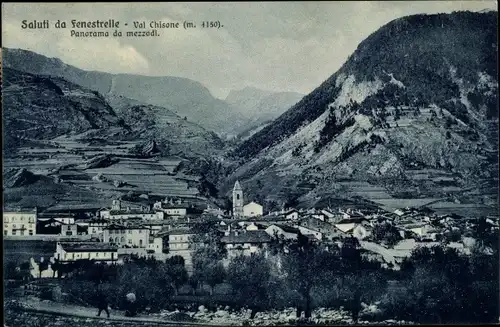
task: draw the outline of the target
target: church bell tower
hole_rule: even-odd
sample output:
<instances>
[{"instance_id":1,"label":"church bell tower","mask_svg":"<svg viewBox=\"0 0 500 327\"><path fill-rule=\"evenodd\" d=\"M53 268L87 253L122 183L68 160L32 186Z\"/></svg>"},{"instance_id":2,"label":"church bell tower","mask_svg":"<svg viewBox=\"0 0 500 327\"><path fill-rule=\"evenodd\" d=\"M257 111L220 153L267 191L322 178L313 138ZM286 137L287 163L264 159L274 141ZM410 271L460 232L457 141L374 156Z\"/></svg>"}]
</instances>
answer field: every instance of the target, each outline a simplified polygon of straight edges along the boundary
<instances>
[{"instance_id":1,"label":"church bell tower","mask_svg":"<svg viewBox=\"0 0 500 327\"><path fill-rule=\"evenodd\" d=\"M236 181L235 185L234 185L232 193L233 195L233 217L237 218L238 217L242 217L243 215L243 191L239 182L240 181Z\"/></svg>"}]
</instances>

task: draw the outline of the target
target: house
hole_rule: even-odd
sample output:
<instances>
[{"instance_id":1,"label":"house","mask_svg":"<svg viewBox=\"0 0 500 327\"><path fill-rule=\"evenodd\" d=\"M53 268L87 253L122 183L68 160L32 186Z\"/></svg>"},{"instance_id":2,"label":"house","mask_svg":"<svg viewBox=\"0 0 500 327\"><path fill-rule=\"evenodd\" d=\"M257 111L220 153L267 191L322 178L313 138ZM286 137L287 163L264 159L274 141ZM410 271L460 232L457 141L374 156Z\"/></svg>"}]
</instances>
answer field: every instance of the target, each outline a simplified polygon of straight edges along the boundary
<instances>
[{"instance_id":1,"label":"house","mask_svg":"<svg viewBox=\"0 0 500 327\"><path fill-rule=\"evenodd\" d=\"M312 217L313 216L309 216L303 218L298 222L294 226L300 230L302 234L307 235L314 235L318 240L329 239L335 239L343 236L343 232L341 231L332 224Z\"/></svg>"},{"instance_id":2,"label":"house","mask_svg":"<svg viewBox=\"0 0 500 327\"><path fill-rule=\"evenodd\" d=\"M104 232L104 228L108 226L109 222L107 219L99 218L93 218L88 221L88 234L94 237L102 238Z\"/></svg>"},{"instance_id":3,"label":"house","mask_svg":"<svg viewBox=\"0 0 500 327\"><path fill-rule=\"evenodd\" d=\"M35 208L34 210L12 211L3 211L3 236L27 236L36 235L37 209Z\"/></svg>"},{"instance_id":4,"label":"house","mask_svg":"<svg viewBox=\"0 0 500 327\"><path fill-rule=\"evenodd\" d=\"M186 216L188 212L188 205L182 203L180 199L176 201L172 201L174 200L166 198L163 202L161 201L154 203L153 208L158 211L161 212L165 213L166 215L171 216L177 217Z\"/></svg>"},{"instance_id":5,"label":"house","mask_svg":"<svg viewBox=\"0 0 500 327\"><path fill-rule=\"evenodd\" d=\"M347 219L343 219L339 221L335 224L335 227L345 233L349 233L353 231L356 226L361 225L361 224L368 225L369 221L367 219L363 218L349 218Z\"/></svg>"},{"instance_id":6,"label":"house","mask_svg":"<svg viewBox=\"0 0 500 327\"><path fill-rule=\"evenodd\" d=\"M421 237L427 235L430 231L435 230L429 223L424 222L422 223L415 223L409 224L399 225L399 227L407 231L409 231Z\"/></svg>"},{"instance_id":7,"label":"house","mask_svg":"<svg viewBox=\"0 0 500 327\"><path fill-rule=\"evenodd\" d=\"M320 242L323 238L323 233L321 232L316 228L312 228L304 226L297 225L293 226L296 227L301 233L302 234L310 238L313 236L318 240L320 240Z\"/></svg>"},{"instance_id":8,"label":"house","mask_svg":"<svg viewBox=\"0 0 500 327\"><path fill-rule=\"evenodd\" d=\"M104 219L115 220L124 220L134 218L140 218L144 220L159 220L164 219L164 213L161 211L153 211L131 210L111 210L107 211L100 211L100 217Z\"/></svg>"},{"instance_id":9,"label":"house","mask_svg":"<svg viewBox=\"0 0 500 327\"><path fill-rule=\"evenodd\" d=\"M193 268L192 255L195 247L192 241L194 236L196 235L194 231L188 228L178 228L163 233L159 233L158 236L163 237L167 237L168 257L180 256L184 259L185 267L187 271L190 276L193 272Z\"/></svg>"},{"instance_id":10,"label":"house","mask_svg":"<svg viewBox=\"0 0 500 327\"><path fill-rule=\"evenodd\" d=\"M64 263L73 262L77 260L86 259L106 263L114 263L118 260L117 250L117 246L108 243L96 242L58 242L56 245L56 251L54 255L54 258L59 260L59 262Z\"/></svg>"},{"instance_id":11,"label":"house","mask_svg":"<svg viewBox=\"0 0 500 327\"><path fill-rule=\"evenodd\" d=\"M228 254L228 258L233 258L239 255L250 255L261 251L266 249L268 245L272 240L266 231L262 230L252 231L248 231L245 230L241 231L229 231L225 233L224 238L223 236L220 242L224 244Z\"/></svg>"},{"instance_id":12,"label":"house","mask_svg":"<svg viewBox=\"0 0 500 327\"><path fill-rule=\"evenodd\" d=\"M61 230L60 235L69 236L74 236L78 235L78 225L74 223L61 223Z\"/></svg>"},{"instance_id":13,"label":"house","mask_svg":"<svg viewBox=\"0 0 500 327\"><path fill-rule=\"evenodd\" d=\"M260 223L250 222L250 224L246 225L245 228L247 231L264 230L268 227L268 224L264 223Z\"/></svg>"},{"instance_id":14,"label":"house","mask_svg":"<svg viewBox=\"0 0 500 327\"><path fill-rule=\"evenodd\" d=\"M41 262L36 262L33 256L30 260L30 273L33 278L49 278L58 277L58 272L57 270L55 271L52 269L53 259L47 264L46 269L41 270L40 272L40 268ZM45 260L42 256L42 261Z\"/></svg>"},{"instance_id":15,"label":"house","mask_svg":"<svg viewBox=\"0 0 500 327\"><path fill-rule=\"evenodd\" d=\"M103 241L104 242L115 244L124 247L144 248L148 247L149 243L149 239L150 231L147 227L137 224L131 224L125 225L117 224L113 223L104 228Z\"/></svg>"},{"instance_id":16,"label":"house","mask_svg":"<svg viewBox=\"0 0 500 327\"><path fill-rule=\"evenodd\" d=\"M150 229L150 234L155 234L160 231L164 229L166 226L167 228L170 226L170 222L162 220L158 221L141 221L142 225Z\"/></svg>"},{"instance_id":17,"label":"house","mask_svg":"<svg viewBox=\"0 0 500 327\"><path fill-rule=\"evenodd\" d=\"M73 224L75 221L75 215L74 213L66 212L44 212L38 214L38 221L45 221L54 220L63 224Z\"/></svg>"},{"instance_id":18,"label":"house","mask_svg":"<svg viewBox=\"0 0 500 327\"><path fill-rule=\"evenodd\" d=\"M295 221L298 220L300 215L298 210L294 209L292 209L284 213L285 219L287 220L291 220Z\"/></svg>"},{"instance_id":19,"label":"house","mask_svg":"<svg viewBox=\"0 0 500 327\"><path fill-rule=\"evenodd\" d=\"M150 235L147 249L153 251L157 254L163 253L163 239L164 238L153 235Z\"/></svg>"},{"instance_id":20,"label":"house","mask_svg":"<svg viewBox=\"0 0 500 327\"><path fill-rule=\"evenodd\" d=\"M54 221L55 220L62 223L63 224L68 224L66 225L74 224L75 220L74 217L54 217Z\"/></svg>"},{"instance_id":21,"label":"house","mask_svg":"<svg viewBox=\"0 0 500 327\"><path fill-rule=\"evenodd\" d=\"M394 212L394 214L395 214L400 217L404 215L405 213L404 211L400 209L396 209Z\"/></svg>"},{"instance_id":22,"label":"house","mask_svg":"<svg viewBox=\"0 0 500 327\"><path fill-rule=\"evenodd\" d=\"M330 222L334 222L338 216L336 215L332 212L328 210L324 209L320 210L319 210L311 214L312 216L313 217L323 221Z\"/></svg>"},{"instance_id":23,"label":"house","mask_svg":"<svg viewBox=\"0 0 500 327\"><path fill-rule=\"evenodd\" d=\"M208 205L206 209L203 210L204 215L205 214L217 216L221 216L225 215L225 214L224 210L221 209L216 207L217 208L214 208L209 205Z\"/></svg>"},{"instance_id":24,"label":"house","mask_svg":"<svg viewBox=\"0 0 500 327\"><path fill-rule=\"evenodd\" d=\"M265 229L266 233L272 237L277 237L287 239L296 239L298 238L298 234L302 232L297 228L286 225L280 224L273 224L271 225Z\"/></svg>"},{"instance_id":25,"label":"house","mask_svg":"<svg viewBox=\"0 0 500 327\"><path fill-rule=\"evenodd\" d=\"M255 202L251 202L243 206L243 216L246 217L258 217L263 215L263 206Z\"/></svg>"}]
</instances>

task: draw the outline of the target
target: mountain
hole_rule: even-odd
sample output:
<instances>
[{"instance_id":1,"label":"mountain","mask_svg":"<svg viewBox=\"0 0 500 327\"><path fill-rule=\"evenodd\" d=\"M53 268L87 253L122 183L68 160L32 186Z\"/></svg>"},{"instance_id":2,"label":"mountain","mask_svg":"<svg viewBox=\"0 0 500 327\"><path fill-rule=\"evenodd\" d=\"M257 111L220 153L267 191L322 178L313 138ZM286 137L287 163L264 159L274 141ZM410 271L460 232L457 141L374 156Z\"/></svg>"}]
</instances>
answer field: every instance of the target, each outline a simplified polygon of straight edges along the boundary
<instances>
[{"instance_id":1,"label":"mountain","mask_svg":"<svg viewBox=\"0 0 500 327\"><path fill-rule=\"evenodd\" d=\"M232 107L222 100L214 98L206 87L199 83L185 78L166 76L145 76L129 74L112 74L94 71L86 71L64 63L60 59L47 57L27 50L3 48L3 66L38 75L49 75L63 78L68 81L96 91L105 96L123 96L144 103L160 107L170 108L175 113L205 128L222 134L227 127L227 121L233 119Z\"/></svg>"},{"instance_id":2,"label":"mountain","mask_svg":"<svg viewBox=\"0 0 500 327\"><path fill-rule=\"evenodd\" d=\"M110 137L116 140L141 140L158 142L164 155L178 155L185 158L208 155L223 147L223 143L216 135L162 107L146 104L123 97L111 96L104 97L97 92L69 82L61 78L29 74L4 67L3 94L4 114L4 125L6 132L6 148L11 149L29 140L47 140L66 135L72 135L88 132L87 137Z\"/></svg>"},{"instance_id":3,"label":"mountain","mask_svg":"<svg viewBox=\"0 0 500 327\"><path fill-rule=\"evenodd\" d=\"M225 101L234 107L240 109L241 112L247 112L257 106L260 101L264 98L273 94L273 92L269 91L261 90L256 88L250 87L246 87L240 90L231 90L227 97L226 97Z\"/></svg>"},{"instance_id":4,"label":"mountain","mask_svg":"<svg viewBox=\"0 0 500 327\"><path fill-rule=\"evenodd\" d=\"M242 125L233 126L232 133L242 138L248 137L279 116L299 101L305 95L294 92L273 92L261 90L256 88L247 87L241 90L232 90L225 100L228 103L234 108L235 112L239 112L241 116L245 117L246 124Z\"/></svg>"},{"instance_id":5,"label":"mountain","mask_svg":"<svg viewBox=\"0 0 500 327\"><path fill-rule=\"evenodd\" d=\"M122 118L127 125L132 126L132 134L128 139L136 139L149 140L150 147L154 139L155 146L160 148L163 155L173 155L180 156L184 158L197 157L204 157L216 154L218 150L222 150L224 144L220 138L213 132L209 132L200 126L181 117L166 108L143 103L120 96L109 96L105 97L114 109L119 117Z\"/></svg>"},{"instance_id":6,"label":"mountain","mask_svg":"<svg viewBox=\"0 0 500 327\"><path fill-rule=\"evenodd\" d=\"M72 83L60 78L34 75L4 67L2 84L3 114L6 141L5 148L11 149L28 139L50 139L66 134L77 134L93 129L112 131L122 135L127 133L127 127L105 100L99 93Z\"/></svg>"},{"instance_id":7,"label":"mountain","mask_svg":"<svg viewBox=\"0 0 500 327\"><path fill-rule=\"evenodd\" d=\"M231 154L238 163L228 179L221 184L222 191L227 193L238 178L251 197L282 204L305 203L312 205L343 199L360 198L390 207L421 205L450 206L463 207L495 205L498 176L498 128L497 13L486 13L456 12L451 14L417 15L400 18L385 25L362 42L341 68L312 92L267 126L237 146Z\"/></svg>"},{"instance_id":8,"label":"mountain","mask_svg":"<svg viewBox=\"0 0 500 327\"><path fill-rule=\"evenodd\" d=\"M125 195L131 200L140 199L140 195L196 197L201 193L211 196L206 190L210 176L197 167L219 156L224 144L217 135L177 115L169 109L114 95L103 96L98 92L67 81L59 77L32 74L4 67L2 89L4 132L4 155L5 203L15 206L30 204L43 208L55 207L68 208L83 206L97 208ZM177 167L181 163L190 170L185 172Z\"/></svg>"}]
</instances>

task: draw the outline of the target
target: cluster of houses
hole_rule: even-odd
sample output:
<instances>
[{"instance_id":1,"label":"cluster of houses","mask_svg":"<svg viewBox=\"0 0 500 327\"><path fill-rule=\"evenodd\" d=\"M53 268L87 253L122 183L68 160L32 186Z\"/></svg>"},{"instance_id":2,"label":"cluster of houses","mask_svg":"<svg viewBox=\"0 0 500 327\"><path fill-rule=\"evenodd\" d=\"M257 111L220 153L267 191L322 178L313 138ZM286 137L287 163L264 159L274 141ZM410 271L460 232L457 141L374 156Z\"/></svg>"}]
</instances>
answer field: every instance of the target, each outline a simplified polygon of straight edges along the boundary
<instances>
[{"instance_id":1,"label":"cluster of houses","mask_svg":"<svg viewBox=\"0 0 500 327\"><path fill-rule=\"evenodd\" d=\"M192 242L196 233L192 227L193 224L209 217L217 220L221 244L227 251L227 260L239 255L249 255L267 250L272 242L279 240L292 240L304 235L314 242L329 244L341 244L344 238L357 238L364 255L394 266L401 258L409 255L412 249L419 245L432 244L455 235L459 236L452 243L458 249L466 250L467 244L459 243L473 227L475 220L453 215L437 215L430 210L409 208L396 210L392 213L377 209L364 210L347 208L297 209L292 208L264 214L263 207L254 201L244 205L243 192L240 183L236 182L233 191L233 211L229 217L221 209L208 206L202 214L190 215L190 206L179 200L167 199L155 203L151 206L114 200L110 208L99 209L91 218L78 219L71 213L39 213L35 210L4 212L4 236L30 237L37 235L37 230L44 234L56 234L60 237L51 261L68 262L85 259L109 263L121 263L124 257L133 253L138 255L153 256L161 260L177 255L183 257L188 273L192 273L192 257L196 244ZM400 236L400 245L389 248L374 238L374 231L380 224L391 224ZM492 217L487 220L493 230L499 228L497 219Z\"/></svg>"}]
</instances>

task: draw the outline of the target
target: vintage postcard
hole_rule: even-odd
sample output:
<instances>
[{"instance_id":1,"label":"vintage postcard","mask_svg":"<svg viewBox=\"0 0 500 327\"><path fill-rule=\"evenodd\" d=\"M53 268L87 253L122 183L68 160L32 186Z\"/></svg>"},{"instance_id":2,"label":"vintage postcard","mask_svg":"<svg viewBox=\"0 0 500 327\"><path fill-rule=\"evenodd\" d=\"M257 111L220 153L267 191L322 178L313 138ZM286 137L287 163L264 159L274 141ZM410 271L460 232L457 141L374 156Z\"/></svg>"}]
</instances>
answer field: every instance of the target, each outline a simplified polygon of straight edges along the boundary
<instances>
[{"instance_id":1,"label":"vintage postcard","mask_svg":"<svg viewBox=\"0 0 500 327\"><path fill-rule=\"evenodd\" d=\"M1 64L3 121L3 158L4 326L217 326L485 324L499 322L498 91L498 14L496 1L362 1L298 2L64 3L3 3Z\"/></svg>"}]
</instances>

